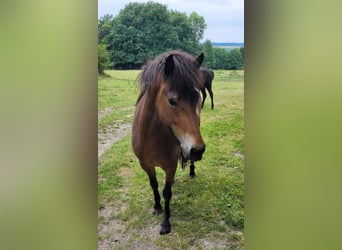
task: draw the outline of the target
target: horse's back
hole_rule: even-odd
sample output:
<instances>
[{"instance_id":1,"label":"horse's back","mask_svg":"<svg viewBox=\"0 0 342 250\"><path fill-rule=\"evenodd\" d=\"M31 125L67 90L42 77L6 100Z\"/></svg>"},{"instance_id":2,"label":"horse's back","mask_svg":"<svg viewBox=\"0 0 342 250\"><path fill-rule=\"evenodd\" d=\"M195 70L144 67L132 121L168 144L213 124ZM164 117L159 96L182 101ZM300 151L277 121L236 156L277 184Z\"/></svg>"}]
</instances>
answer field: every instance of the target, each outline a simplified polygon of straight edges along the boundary
<instances>
[{"instance_id":1,"label":"horse's back","mask_svg":"<svg viewBox=\"0 0 342 250\"><path fill-rule=\"evenodd\" d=\"M207 68L203 67L200 68L203 74L204 79L204 83L203 88L210 88L210 87L212 83L212 81L214 77L214 72L211 70Z\"/></svg>"}]
</instances>

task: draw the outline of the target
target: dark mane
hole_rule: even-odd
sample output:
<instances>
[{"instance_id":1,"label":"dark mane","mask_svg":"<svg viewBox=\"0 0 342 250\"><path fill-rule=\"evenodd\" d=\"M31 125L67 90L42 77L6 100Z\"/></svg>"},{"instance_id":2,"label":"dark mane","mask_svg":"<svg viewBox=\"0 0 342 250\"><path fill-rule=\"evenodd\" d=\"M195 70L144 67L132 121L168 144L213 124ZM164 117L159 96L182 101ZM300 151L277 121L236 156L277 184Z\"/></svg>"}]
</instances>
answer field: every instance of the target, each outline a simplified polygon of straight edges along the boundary
<instances>
[{"instance_id":1,"label":"dark mane","mask_svg":"<svg viewBox=\"0 0 342 250\"><path fill-rule=\"evenodd\" d=\"M179 51L171 51L163 54L150 61L145 65L143 67L142 71L137 79L140 83L141 87L140 93L138 97L137 102L138 103L144 94L148 91L152 94L156 92L155 89L159 88L160 84L165 83L170 84L170 88L180 94L192 92L197 91L194 89L201 89L203 78L199 71L199 65L194 57L186 53ZM167 78L165 74L164 75L166 58L172 54L173 55L174 67L173 71Z\"/></svg>"}]
</instances>

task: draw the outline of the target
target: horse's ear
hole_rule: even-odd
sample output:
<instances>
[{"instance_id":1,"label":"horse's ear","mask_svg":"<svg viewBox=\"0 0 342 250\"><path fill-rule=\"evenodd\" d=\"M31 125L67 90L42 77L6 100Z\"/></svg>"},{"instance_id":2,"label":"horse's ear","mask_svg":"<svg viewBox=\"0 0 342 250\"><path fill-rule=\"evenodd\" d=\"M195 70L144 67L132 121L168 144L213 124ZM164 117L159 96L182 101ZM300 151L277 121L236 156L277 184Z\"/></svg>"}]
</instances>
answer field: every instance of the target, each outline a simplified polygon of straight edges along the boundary
<instances>
[{"instance_id":1,"label":"horse's ear","mask_svg":"<svg viewBox=\"0 0 342 250\"><path fill-rule=\"evenodd\" d=\"M204 58L204 54L202 52L196 59L197 64L198 62L198 67L201 66L202 63Z\"/></svg>"},{"instance_id":2,"label":"horse's ear","mask_svg":"<svg viewBox=\"0 0 342 250\"><path fill-rule=\"evenodd\" d=\"M168 56L166 60L165 65L164 72L166 76L168 76L172 73L174 68L174 63L173 56L172 54Z\"/></svg>"}]
</instances>

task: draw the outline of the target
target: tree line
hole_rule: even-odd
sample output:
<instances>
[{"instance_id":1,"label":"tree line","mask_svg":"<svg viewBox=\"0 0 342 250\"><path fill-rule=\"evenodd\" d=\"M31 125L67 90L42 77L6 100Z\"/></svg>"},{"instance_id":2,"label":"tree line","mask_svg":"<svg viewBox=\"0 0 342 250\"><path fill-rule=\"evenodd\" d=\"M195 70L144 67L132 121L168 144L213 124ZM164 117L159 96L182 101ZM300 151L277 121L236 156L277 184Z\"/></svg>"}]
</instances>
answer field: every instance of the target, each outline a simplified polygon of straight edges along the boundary
<instances>
[{"instance_id":1,"label":"tree line","mask_svg":"<svg viewBox=\"0 0 342 250\"><path fill-rule=\"evenodd\" d=\"M205 56L204 66L214 69L239 69L243 68L243 61L244 53L243 48L228 51L223 48L213 47L209 39L202 44L200 41L207 26L204 18L193 11L189 16L185 13L172 10L168 10L167 6L156 2L148 2L146 3L129 3L121 10L117 16L105 15L98 20L98 67L99 73L103 73L104 69L109 68L123 68L125 69L138 68L143 64L157 55L169 50L177 49L186 51L194 55L204 52Z\"/></svg>"}]
</instances>

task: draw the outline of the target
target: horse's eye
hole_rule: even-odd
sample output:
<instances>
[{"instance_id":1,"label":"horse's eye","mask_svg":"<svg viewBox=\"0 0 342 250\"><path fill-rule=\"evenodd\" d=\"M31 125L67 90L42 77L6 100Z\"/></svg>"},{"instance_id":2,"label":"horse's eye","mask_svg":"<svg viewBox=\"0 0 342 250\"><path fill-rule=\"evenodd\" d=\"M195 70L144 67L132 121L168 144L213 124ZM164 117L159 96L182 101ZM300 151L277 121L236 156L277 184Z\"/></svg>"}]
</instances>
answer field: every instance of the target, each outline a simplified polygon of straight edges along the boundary
<instances>
[{"instance_id":1,"label":"horse's eye","mask_svg":"<svg viewBox=\"0 0 342 250\"><path fill-rule=\"evenodd\" d=\"M168 99L168 101L169 105L173 107L177 106L177 100L173 98L172 98Z\"/></svg>"}]
</instances>

